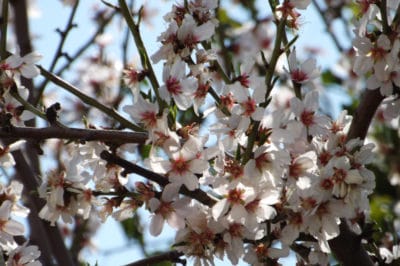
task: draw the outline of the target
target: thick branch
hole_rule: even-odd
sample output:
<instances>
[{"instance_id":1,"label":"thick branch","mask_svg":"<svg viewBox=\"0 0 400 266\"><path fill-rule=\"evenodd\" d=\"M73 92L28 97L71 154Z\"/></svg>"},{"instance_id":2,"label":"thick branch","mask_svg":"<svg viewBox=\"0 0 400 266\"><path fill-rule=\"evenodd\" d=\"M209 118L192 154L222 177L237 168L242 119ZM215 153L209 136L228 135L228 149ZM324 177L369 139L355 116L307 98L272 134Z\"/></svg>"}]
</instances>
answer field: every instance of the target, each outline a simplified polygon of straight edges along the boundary
<instances>
[{"instance_id":1,"label":"thick branch","mask_svg":"<svg viewBox=\"0 0 400 266\"><path fill-rule=\"evenodd\" d=\"M330 246L337 259L345 266L361 265L365 266L374 265L367 252L362 245L360 236L351 231L348 227L345 220L342 219L340 227L340 235L337 237L329 241ZM379 89L374 90L366 90L356 111L353 118L352 124L351 124L347 138L348 140L356 138L365 139L369 127L377 109L384 98L381 94Z\"/></svg>"},{"instance_id":2,"label":"thick branch","mask_svg":"<svg viewBox=\"0 0 400 266\"><path fill-rule=\"evenodd\" d=\"M14 0L9 2L12 6L14 11L14 21L15 31L20 52L21 55L25 55L32 52L32 46L31 44L29 27L27 11L27 1L23 0ZM31 168L32 168L35 174L40 174L40 165L37 153L33 152L35 149L35 144L28 141L27 145L27 152ZM28 102L31 102L34 97L36 92L32 79L27 79L22 76L21 81L22 85L29 89L29 93ZM35 120L27 121L27 125L31 126L35 126Z\"/></svg>"},{"instance_id":3,"label":"thick branch","mask_svg":"<svg viewBox=\"0 0 400 266\"><path fill-rule=\"evenodd\" d=\"M342 219L340 226L340 235L332 240L329 240L329 244L338 261L341 262L341 265L348 266L353 266L357 265L362 266L373 266L374 264L369 256L367 252L361 243L362 238L350 230L346 222Z\"/></svg>"},{"instance_id":4,"label":"thick branch","mask_svg":"<svg viewBox=\"0 0 400 266\"><path fill-rule=\"evenodd\" d=\"M359 139L364 140L368 131L371 122L377 109L383 100L384 98L381 93L379 89L373 90L366 90L356 111L353 116L352 124L351 125L347 137L348 140L356 138L361 138Z\"/></svg>"},{"instance_id":5,"label":"thick branch","mask_svg":"<svg viewBox=\"0 0 400 266\"><path fill-rule=\"evenodd\" d=\"M164 187L169 184L168 179L164 176L151 171L125 160L117 156L112 154L107 151L103 151L100 156L109 163L118 165L124 168L126 174L133 173L137 174L157 183L161 186ZM210 207L214 205L216 201L210 197L207 193L200 189L197 189L193 191L188 190L186 187L182 186L179 192L184 195L197 200L202 203Z\"/></svg>"},{"instance_id":6,"label":"thick branch","mask_svg":"<svg viewBox=\"0 0 400 266\"><path fill-rule=\"evenodd\" d=\"M1 34L0 39L0 60L4 60L7 56L6 45L7 47L7 36L8 16L8 0L3 0L2 3L2 13L1 17L2 21L0 23Z\"/></svg>"},{"instance_id":7,"label":"thick branch","mask_svg":"<svg viewBox=\"0 0 400 266\"><path fill-rule=\"evenodd\" d=\"M79 140L88 141L99 141L122 144L123 143L145 143L148 134L135 132L114 130L86 129L59 127L52 127L39 128L29 127L10 127L4 128L0 127L0 138L21 139L30 139L41 140L54 138L61 139Z\"/></svg>"},{"instance_id":8,"label":"thick branch","mask_svg":"<svg viewBox=\"0 0 400 266\"><path fill-rule=\"evenodd\" d=\"M31 241L38 245L41 251L41 258L45 264L43 265L53 265L54 258L59 266L73 266L74 264L70 255L64 244L64 241L58 228L50 225L49 223L44 221L39 218L39 212L45 203L42 199L39 198L31 192L37 191L38 183L31 168L26 161L22 152L18 150L12 153L16 163L15 167L18 179L24 184L24 194L27 198L27 204L30 210L29 220L31 231Z\"/></svg>"},{"instance_id":9,"label":"thick branch","mask_svg":"<svg viewBox=\"0 0 400 266\"><path fill-rule=\"evenodd\" d=\"M177 251L171 251L162 254L143 259L126 265L124 266L141 266L154 265L161 262L166 261L174 262L176 263L180 263L184 265L186 264L186 261L179 258L184 255L183 254Z\"/></svg>"}]
</instances>

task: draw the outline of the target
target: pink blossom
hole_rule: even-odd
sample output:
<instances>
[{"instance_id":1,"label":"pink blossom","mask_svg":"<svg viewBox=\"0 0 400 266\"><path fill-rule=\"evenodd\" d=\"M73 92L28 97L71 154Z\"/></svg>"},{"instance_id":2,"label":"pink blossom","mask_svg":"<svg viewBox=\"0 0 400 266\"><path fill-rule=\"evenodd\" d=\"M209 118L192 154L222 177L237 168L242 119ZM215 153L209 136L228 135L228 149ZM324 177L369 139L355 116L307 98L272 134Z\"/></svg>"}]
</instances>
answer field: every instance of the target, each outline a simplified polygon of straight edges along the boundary
<instances>
[{"instance_id":1,"label":"pink blossom","mask_svg":"<svg viewBox=\"0 0 400 266\"><path fill-rule=\"evenodd\" d=\"M40 266L42 265L40 261L38 261L39 256L40 258L41 253L38 248L37 246L31 245L28 246L28 242L26 242L21 246L19 246L15 249L11 251L6 262L6 266L25 266L23 265L30 266Z\"/></svg>"},{"instance_id":2,"label":"pink blossom","mask_svg":"<svg viewBox=\"0 0 400 266\"><path fill-rule=\"evenodd\" d=\"M298 60L296 56L296 49L293 49L288 58L289 70L287 71L289 74L291 79L296 83L302 84L306 84L312 87L313 89L312 81L320 75L319 70L316 66L316 60L311 58L305 61L299 65Z\"/></svg>"},{"instance_id":3,"label":"pink blossom","mask_svg":"<svg viewBox=\"0 0 400 266\"><path fill-rule=\"evenodd\" d=\"M191 200L188 198L176 198L176 191L172 197L167 195L167 191L169 191L165 189L161 195L161 199L153 198L149 201L149 205L150 211L154 213L151 218L150 225L150 232L153 236L157 236L162 232L164 221L166 221L172 228L179 229L183 229L185 226L185 220L184 220L186 212L185 209L189 204Z\"/></svg>"},{"instance_id":4,"label":"pink blossom","mask_svg":"<svg viewBox=\"0 0 400 266\"><path fill-rule=\"evenodd\" d=\"M194 190L199 187L199 181L195 174L200 174L207 169L208 163L202 155L203 148L201 140L191 136L180 149L167 151L169 155L169 160L157 159L156 158L150 159L150 164L154 171L162 173L167 175L170 182L177 185L185 185L190 190Z\"/></svg>"},{"instance_id":5,"label":"pink blossom","mask_svg":"<svg viewBox=\"0 0 400 266\"><path fill-rule=\"evenodd\" d=\"M0 69L5 70L11 72L11 76L17 75L18 78L20 74L21 75L26 78L31 78L35 77L39 74L39 70L35 65L36 62L40 60L42 56L40 55L36 52L32 52L28 54L27 54L22 57L18 54L14 54L8 57L4 62L0 64Z\"/></svg>"},{"instance_id":6,"label":"pink blossom","mask_svg":"<svg viewBox=\"0 0 400 266\"><path fill-rule=\"evenodd\" d=\"M312 91L307 93L303 101L301 101L297 98L293 98L290 103L293 112L300 123L302 123L305 128L307 128L307 134L313 136L326 134L329 120L326 116L317 114L318 106L319 106L318 99L318 94L316 91Z\"/></svg>"},{"instance_id":7,"label":"pink blossom","mask_svg":"<svg viewBox=\"0 0 400 266\"><path fill-rule=\"evenodd\" d=\"M177 59L172 66L166 65L163 71L163 80L165 84L159 88L160 96L170 104L172 98L174 99L175 103L179 109L184 110L188 109L193 103L192 100L192 96L196 89L196 80L190 77L186 77L186 65L181 59Z\"/></svg>"}]
</instances>

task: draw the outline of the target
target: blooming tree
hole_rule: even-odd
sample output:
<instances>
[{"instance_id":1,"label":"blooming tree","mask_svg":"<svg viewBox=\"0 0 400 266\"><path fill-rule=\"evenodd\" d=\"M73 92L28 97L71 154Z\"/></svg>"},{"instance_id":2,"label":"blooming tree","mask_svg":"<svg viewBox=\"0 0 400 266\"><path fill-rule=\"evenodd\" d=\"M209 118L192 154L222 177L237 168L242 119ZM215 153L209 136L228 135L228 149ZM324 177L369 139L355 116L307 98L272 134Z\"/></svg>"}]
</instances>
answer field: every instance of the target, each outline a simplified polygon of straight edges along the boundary
<instances>
[{"instance_id":1,"label":"blooming tree","mask_svg":"<svg viewBox=\"0 0 400 266\"><path fill-rule=\"evenodd\" d=\"M151 19L151 12L145 4L139 8L132 1L100 2L93 13L97 29L74 55L63 46L78 23L76 15L80 1L63 1L70 11L66 27L58 32L61 38L50 67L40 66L40 60L48 51L32 52L27 15L27 0L2 0L0 52L0 165L3 174L0 185L0 259L7 265L77 265L85 260L79 255L101 224L110 218L121 222L130 235L145 247L141 225L156 237L169 225L177 233L170 251L146 258L130 265L150 265L162 261L185 264L188 259L196 265L213 265L216 257L235 265L242 261L252 265L279 265L281 258L292 256L301 265L328 265L334 261L347 265L377 265L398 263L400 255L398 239L400 214L397 200L399 180L400 50L400 0L338 0L334 1L284 0L261 3L252 1L187 0L175 2L164 16L165 29L158 38L158 50L150 55L141 34L142 23ZM315 53L302 54L296 43L302 27L307 27L302 11L315 6L342 59L330 69L319 69ZM319 104L327 92L337 86L353 100L336 118ZM122 60L107 58L107 48L111 45L105 28L115 21L126 33L122 41ZM249 22L241 24L228 9L233 3L241 8ZM348 30L349 45L341 43L344 33L335 33L332 23L342 23ZM140 62L131 61L128 47L132 39ZM139 219L144 210L151 216L147 224ZM74 75L64 72L77 62ZM28 217L25 225L16 216ZM155 69L156 65L163 67L159 74ZM260 5L269 12L259 12Z\"/></svg>"}]
</instances>

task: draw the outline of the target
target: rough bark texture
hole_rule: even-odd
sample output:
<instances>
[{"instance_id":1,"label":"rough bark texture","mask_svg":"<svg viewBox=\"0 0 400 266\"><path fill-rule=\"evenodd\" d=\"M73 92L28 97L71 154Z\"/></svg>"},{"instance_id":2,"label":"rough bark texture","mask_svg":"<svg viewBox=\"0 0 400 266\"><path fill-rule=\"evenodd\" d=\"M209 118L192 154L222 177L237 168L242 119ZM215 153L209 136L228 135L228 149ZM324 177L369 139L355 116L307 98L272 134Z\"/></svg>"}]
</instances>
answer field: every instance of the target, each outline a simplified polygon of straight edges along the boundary
<instances>
[{"instance_id":1,"label":"rough bark texture","mask_svg":"<svg viewBox=\"0 0 400 266\"><path fill-rule=\"evenodd\" d=\"M17 164L15 168L17 177L24 185L24 195L27 200L27 204L31 211L29 216L30 232L30 238L32 242L38 245L41 252L41 259L44 265L50 265L71 266L75 265L68 251L65 246L63 238L57 227L51 227L49 223L44 221L39 218L38 214L45 203L34 194L38 187L38 182L37 178L40 174L40 170L39 157L37 153L37 141L27 141L25 154L20 151L13 152L13 155ZM10 3L13 9L14 15L16 36L21 56L32 52L32 48L29 29L29 25L27 13L27 5L28 1L24 0L12 0ZM35 96L35 90L32 80L22 79L22 84L29 89L30 94L28 99L31 103ZM29 126L35 126L34 120L26 124Z\"/></svg>"}]
</instances>

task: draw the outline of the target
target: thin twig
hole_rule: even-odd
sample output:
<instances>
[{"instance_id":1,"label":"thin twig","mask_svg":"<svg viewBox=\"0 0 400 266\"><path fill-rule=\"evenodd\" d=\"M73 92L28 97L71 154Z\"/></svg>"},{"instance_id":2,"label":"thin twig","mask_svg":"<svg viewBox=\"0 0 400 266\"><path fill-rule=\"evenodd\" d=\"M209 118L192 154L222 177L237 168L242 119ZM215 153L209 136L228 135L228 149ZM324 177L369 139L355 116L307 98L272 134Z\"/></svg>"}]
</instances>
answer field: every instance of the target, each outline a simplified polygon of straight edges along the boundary
<instances>
[{"instance_id":1,"label":"thin twig","mask_svg":"<svg viewBox=\"0 0 400 266\"><path fill-rule=\"evenodd\" d=\"M134 173L146 178L158 184L163 187L169 184L168 179L164 176L154 172L141 167L126 160L122 159L122 158L107 151L103 151L100 155L101 158L112 164L119 165L125 169L125 174ZM202 203L210 207L212 207L217 201L210 197L207 193L200 189L197 189L192 191L188 190L185 186L182 186L179 192L184 195L197 200Z\"/></svg>"},{"instance_id":2,"label":"thin twig","mask_svg":"<svg viewBox=\"0 0 400 266\"><path fill-rule=\"evenodd\" d=\"M27 110L31 112L37 116L47 121L45 113L42 112L27 101L18 94L17 90L14 90L9 93L19 102L19 103L23 105L25 110Z\"/></svg>"},{"instance_id":3,"label":"thin twig","mask_svg":"<svg viewBox=\"0 0 400 266\"><path fill-rule=\"evenodd\" d=\"M215 60L214 65L218 66L217 67L218 72L224 80L227 83L231 83L228 76L230 76L233 72L232 60L230 59L228 51L226 48L224 43L226 35L222 27L224 25L221 23L217 26L216 31L217 35L218 33L218 43L220 46L222 54L222 59L226 69L227 74L225 71L222 67L217 60ZM222 21L220 18L221 13L220 10L220 0L215 11L218 21Z\"/></svg>"},{"instance_id":4,"label":"thin twig","mask_svg":"<svg viewBox=\"0 0 400 266\"><path fill-rule=\"evenodd\" d=\"M128 264L124 265L127 266L143 266L154 265L157 263L163 262L164 261L168 261L183 264L181 265L186 265L186 260L180 259L180 257L184 255L183 253L176 251L171 251L164 253L154 256L147 258Z\"/></svg>"},{"instance_id":5,"label":"thin twig","mask_svg":"<svg viewBox=\"0 0 400 266\"><path fill-rule=\"evenodd\" d=\"M69 69L73 62L82 55L95 41L98 35L104 32L106 26L109 24L116 12L112 12L106 19L105 18L99 26L94 34L77 50L74 54L69 57L75 59L73 60L68 60L65 64L58 68L59 69L55 73L56 76L61 76L64 72L65 71ZM38 90L39 92L43 91L48 81L46 80L38 86ZM39 98L35 99L37 100L35 104L39 101Z\"/></svg>"},{"instance_id":6,"label":"thin twig","mask_svg":"<svg viewBox=\"0 0 400 266\"><path fill-rule=\"evenodd\" d=\"M55 67L59 59L61 58L64 45L67 38L68 34L75 26L73 22L79 3L79 0L78 0L73 7L66 26L64 31L59 31L61 37L60 41L49 68L49 72L54 72ZM43 93L45 88L49 81L47 78L41 86L33 102L33 104L35 107L38 103Z\"/></svg>"},{"instance_id":7,"label":"thin twig","mask_svg":"<svg viewBox=\"0 0 400 266\"><path fill-rule=\"evenodd\" d=\"M160 87L151 63L144 44L139 31L139 25L135 23L127 5L124 0L119 0L120 11L124 18L131 32L133 37L141 59L142 67L148 71L148 76L156 96L157 101L161 111L165 107L165 103L163 99L161 99L159 92L159 87Z\"/></svg>"},{"instance_id":8,"label":"thin twig","mask_svg":"<svg viewBox=\"0 0 400 266\"><path fill-rule=\"evenodd\" d=\"M318 1L313 0L313 3L317 10L320 15L321 18L324 23L326 30L329 34L338 51L341 53L343 52L343 49L337 37L332 30L331 23L332 22L328 22L324 12L317 2Z\"/></svg>"},{"instance_id":9,"label":"thin twig","mask_svg":"<svg viewBox=\"0 0 400 266\"><path fill-rule=\"evenodd\" d=\"M400 19L400 3L396 11L395 16L393 19L392 24L391 26L395 29L396 29L399 23Z\"/></svg>"},{"instance_id":10,"label":"thin twig","mask_svg":"<svg viewBox=\"0 0 400 266\"><path fill-rule=\"evenodd\" d=\"M274 47L270 61L267 70L265 77L265 84L267 88L267 92L265 98L265 102L268 102L269 95L272 90L272 78L275 72L276 65L281 54L283 53L281 48L283 37L285 34L285 29L286 19L282 18L279 22L277 26L277 34ZM259 130L260 121L252 121L253 125L252 131L248 137L248 141L247 146L242 158L242 162L243 166L248 160L250 160Z\"/></svg>"},{"instance_id":11,"label":"thin twig","mask_svg":"<svg viewBox=\"0 0 400 266\"><path fill-rule=\"evenodd\" d=\"M282 40L285 33L286 18L282 18L279 22L277 28L277 33L275 41L275 43L270 61L268 67L265 77L265 84L267 87L267 92L269 92L272 90L272 85L271 83L273 75L274 75L277 62L282 53L281 44L282 46ZM265 100L265 101L269 100L267 98L269 94L270 93L267 93Z\"/></svg>"},{"instance_id":12,"label":"thin twig","mask_svg":"<svg viewBox=\"0 0 400 266\"><path fill-rule=\"evenodd\" d=\"M64 89L73 94L85 103L100 110L101 111L117 121L124 127L140 132L145 132L142 128L132 123L123 117L113 109L106 106L99 102L93 98L83 93L77 88L71 84L57 76L45 70L42 66L38 65L42 76L43 76Z\"/></svg>"}]
</instances>

